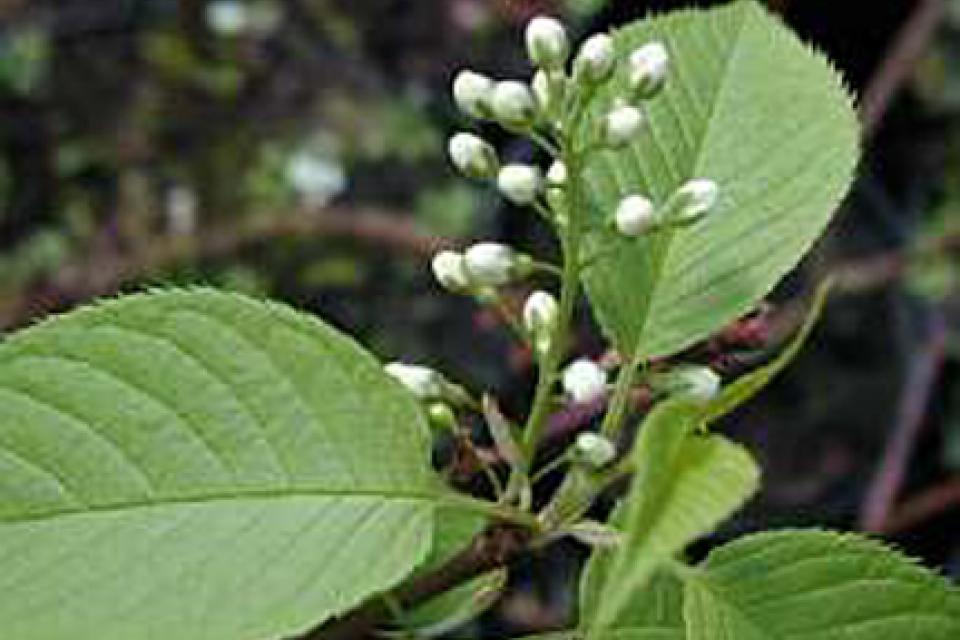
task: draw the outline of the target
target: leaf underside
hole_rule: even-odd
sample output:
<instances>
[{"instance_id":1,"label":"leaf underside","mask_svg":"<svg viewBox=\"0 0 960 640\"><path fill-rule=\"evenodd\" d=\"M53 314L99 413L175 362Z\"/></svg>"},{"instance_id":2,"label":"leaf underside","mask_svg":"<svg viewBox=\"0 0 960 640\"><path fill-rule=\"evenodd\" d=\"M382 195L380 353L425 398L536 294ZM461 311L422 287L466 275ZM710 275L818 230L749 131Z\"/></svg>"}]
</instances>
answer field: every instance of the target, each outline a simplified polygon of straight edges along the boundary
<instances>
[{"instance_id":1,"label":"leaf underside","mask_svg":"<svg viewBox=\"0 0 960 640\"><path fill-rule=\"evenodd\" d=\"M0 617L2 636L19 640L182 638L201 640L258 640L293 635L402 580L429 552L439 489L430 471L427 429L413 400L356 344L318 321L281 306L205 290L139 294L58 317L12 336L0 349Z\"/></svg>"},{"instance_id":2,"label":"leaf underside","mask_svg":"<svg viewBox=\"0 0 960 640\"><path fill-rule=\"evenodd\" d=\"M596 153L586 168L593 247L602 257L585 274L585 284L599 322L621 352L649 357L668 356L706 337L754 307L797 262L823 230L849 186L858 155L858 126L848 93L828 61L799 41L781 22L752 1L741 1L718 9L678 11L640 22L615 34L621 60L640 45L659 39L668 48L672 66L665 90L646 104L648 123L644 134L626 150ZM657 232L636 241L619 238L604 224L624 196L639 192L662 204L684 181L707 177L719 183L721 196L715 210L704 220L686 229ZM604 114L616 96L626 94L625 69L599 95L591 115L595 120Z\"/></svg>"}]
</instances>

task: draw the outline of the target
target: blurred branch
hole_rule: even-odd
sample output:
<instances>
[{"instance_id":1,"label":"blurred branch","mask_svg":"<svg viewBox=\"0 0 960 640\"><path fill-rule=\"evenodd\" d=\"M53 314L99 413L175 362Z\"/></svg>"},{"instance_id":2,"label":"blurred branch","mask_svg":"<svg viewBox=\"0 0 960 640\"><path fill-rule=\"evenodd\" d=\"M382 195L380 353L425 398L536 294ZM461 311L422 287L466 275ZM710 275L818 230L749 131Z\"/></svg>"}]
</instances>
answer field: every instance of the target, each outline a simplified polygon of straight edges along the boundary
<instances>
[{"instance_id":1,"label":"blurred branch","mask_svg":"<svg viewBox=\"0 0 960 640\"><path fill-rule=\"evenodd\" d=\"M946 329L944 318L934 310L926 344L915 354L908 370L895 423L888 439L884 454L864 499L859 518L859 525L862 531L880 533L887 529L896 500L905 479L908 466L924 421L925 413L945 358Z\"/></svg>"},{"instance_id":2,"label":"blurred branch","mask_svg":"<svg viewBox=\"0 0 960 640\"><path fill-rule=\"evenodd\" d=\"M951 509L960 507L960 477L955 477L933 487L920 492L916 495L903 501L901 505L895 509L884 524L883 534L893 535L913 529L917 526Z\"/></svg>"},{"instance_id":3,"label":"blurred branch","mask_svg":"<svg viewBox=\"0 0 960 640\"><path fill-rule=\"evenodd\" d=\"M863 129L862 134L865 139L870 137L881 122L892 102L911 75L916 65L928 47L946 13L946 0L918 0L912 13L895 38L862 96L860 106L860 112Z\"/></svg>"},{"instance_id":4,"label":"blurred branch","mask_svg":"<svg viewBox=\"0 0 960 640\"><path fill-rule=\"evenodd\" d=\"M426 256L449 244L446 240L421 232L408 218L381 210L340 207L320 210L303 210L294 214L253 217L248 220L220 223L189 236L162 236L131 254L105 252L100 248L89 247L79 252L58 271L40 285L14 293L0 301L0 327L9 328L24 324L34 317L93 297L112 294L129 282L162 273L179 264L228 256L246 246L285 237L312 237L350 240L395 252Z\"/></svg>"},{"instance_id":5,"label":"blurred branch","mask_svg":"<svg viewBox=\"0 0 960 640\"><path fill-rule=\"evenodd\" d=\"M789 8L790 0L769 0L769 8L773 11L780 14L785 14Z\"/></svg>"}]
</instances>

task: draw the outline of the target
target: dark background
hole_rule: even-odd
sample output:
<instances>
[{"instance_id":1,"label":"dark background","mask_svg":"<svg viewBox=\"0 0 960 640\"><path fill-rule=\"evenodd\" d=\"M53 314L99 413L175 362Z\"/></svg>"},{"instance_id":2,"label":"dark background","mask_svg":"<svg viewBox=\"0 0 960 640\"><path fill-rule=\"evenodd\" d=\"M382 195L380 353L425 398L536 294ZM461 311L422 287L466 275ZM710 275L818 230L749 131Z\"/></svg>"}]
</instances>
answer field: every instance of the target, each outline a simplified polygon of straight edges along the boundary
<instances>
[{"instance_id":1,"label":"dark background","mask_svg":"<svg viewBox=\"0 0 960 640\"><path fill-rule=\"evenodd\" d=\"M0 0L0 325L9 330L95 297L155 285L204 283L288 301L351 331L379 355L433 363L474 386L498 391L511 411L521 412L532 381L529 359L494 318L468 301L441 294L425 266L437 247L496 237L542 255L553 250L534 218L506 208L495 194L458 180L443 158L446 137L461 123L447 92L453 72L464 65L504 77L528 74L519 37L526 19L541 11L563 16L576 36L690 2L627 0L302 0L239 2L192 0ZM829 53L859 98L864 125L864 158L854 190L816 251L776 293L761 328L775 341L796 325L799 298L826 272L839 272L839 286L803 356L763 396L725 425L760 455L766 487L745 514L695 550L760 527L817 524L876 532L955 577L960 571L960 403L957 320L960 273L960 0L778 0L770 3L803 37ZM488 622L501 630L560 624L569 613L570 586L581 550L561 544L517 569L515 586ZM531 159L531 147L505 138L496 141L507 158ZM580 351L596 355L602 351L584 314ZM730 372L743 365L738 356L723 362Z\"/></svg>"}]
</instances>

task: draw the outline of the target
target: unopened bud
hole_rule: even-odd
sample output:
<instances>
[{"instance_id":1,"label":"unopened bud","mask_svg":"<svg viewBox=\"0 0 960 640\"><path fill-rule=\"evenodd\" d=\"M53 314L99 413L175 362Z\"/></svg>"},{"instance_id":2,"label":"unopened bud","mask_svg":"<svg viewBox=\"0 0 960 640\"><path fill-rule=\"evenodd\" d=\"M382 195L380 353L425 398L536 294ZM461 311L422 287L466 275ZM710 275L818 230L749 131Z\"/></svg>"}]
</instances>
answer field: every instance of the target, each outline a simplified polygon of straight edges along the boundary
<instances>
[{"instance_id":1,"label":"unopened bud","mask_svg":"<svg viewBox=\"0 0 960 640\"><path fill-rule=\"evenodd\" d=\"M653 203L645 197L640 195L632 195L623 199L616 210L614 221L618 232L629 237L637 237L653 228L656 223L656 215Z\"/></svg>"},{"instance_id":2,"label":"unopened bud","mask_svg":"<svg viewBox=\"0 0 960 640\"><path fill-rule=\"evenodd\" d=\"M499 164L496 152L491 145L479 137L470 133L460 132L451 137L448 146L448 152L451 160L457 169L467 177L478 179L488 179L494 177L497 173Z\"/></svg>"},{"instance_id":3,"label":"unopened bud","mask_svg":"<svg viewBox=\"0 0 960 640\"><path fill-rule=\"evenodd\" d=\"M437 253L431 261L431 267L436 280L444 289L453 293L464 293L469 291L473 288L466 267L464 255L450 250L444 250Z\"/></svg>"},{"instance_id":4,"label":"unopened bud","mask_svg":"<svg viewBox=\"0 0 960 640\"><path fill-rule=\"evenodd\" d=\"M662 88L665 82L669 65L669 55L664 45L658 41L643 46L632 53L629 59L629 66L628 83L635 97L639 99L649 98L657 94Z\"/></svg>"},{"instance_id":5,"label":"unopened bud","mask_svg":"<svg viewBox=\"0 0 960 640\"><path fill-rule=\"evenodd\" d=\"M613 73L616 61L616 56L613 38L607 34L595 34L584 42L573 64L574 78L579 82L585 82L591 84L600 84L608 80Z\"/></svg>"},{"instance_id":6,"label":"unopened bud","mask_svg":"<svg viewBox=\"0 0 960 640\"><path fill-rule=\"evenodd\" d=\"M540 169L533 166L518 164L504 166L500 171L497 180L498 190L512 203L519 206L523 206L531 204L535 201L541 190L543 181Z\"/></svg>"},{"instance_id":7,"label":"unopened bud","mask_svg":"<svg viewBox=\"0 0 960 640\"><path fill-rule=\"evenodd\" d=\"M627 145L635 139L641 130L644 119L643 113L638 108L627 105L621 105L616 107L607 114L601 123L600 137L603 144L608 147L617 148Z\"/></svg>"},{"instance_id":8,"label":"unopened bud","mask_svg":"<svg viewBox=\"0 0 960 640\"><path fill-rule=\"evenodd\" d=\"M526 84L518 81L503 81L497 83L493 89L492 102L492 110L496 119L506 126L519 129L529 128L535 122L537 111L536 99Z\"/></svg>"},{"instance_id":9,"label":"unopened bud","mask_svg":"<svg viewBox=\"0 0 960 640\"><path fill-rule=\"evenodd\" d=\"M683 365L677 367L665 374L664 381L654 385L662 388L670 393L681 394L698 402L705 403L715 398L721 389L721 377L709 367L694 365Z\"/></svg>"},{"instance_id":10,"label":"unopened bud","mask_svg":"<svg viewBox=\"0 0 960 640\"><path fill-rule=\"evenodd\" d=\"M562 385L564 390L572 399L577 404L589 403L602 397L606 393L607 374L598 364L588 359L578 359L566 367L562 375Z\"/></svg>"},{"instance_id":11,"label":"unopened bud","mask_svg":"<svg viewBox=\"0 0 960 640\"><path fill-rule=\"evenodd\" d=\"M491 102L495 85L493 80L481 74L469 70L465 70L458 73L453 84L453 94L455 102L460 110L466 115L476 118L491 118L493 114Z\"/></svg>"},{"instance_id":12,"label":"unopened bud","mask_svg":"<svg viewBox=\"0 0 960 640\"><path fill-rule=\"evenodd\" d=\"M465 253L465 266L471 282L482 287L496 287L506 285L516 277L519 258L513 248L503 244L491 242L483 242L471 246Z\"/></svg>"},{"instance_id":13,"label":"unopened bud","mask_svg":"<svg viewBox=\"0 0 960 640\"><path fill-rule=\"evenodd\" d=\"M669 209L672 220L681 225L691 224L700 220L715 207L719 194L719 187L715 181L708 179L695 179L689 181L679 188L670 200Z\"/></svg>"},{"instance_id":14,"label":"unopened bud","mask_svg":"<svg viewBox=\"0 0 960 640\"><path fill-rule=\"evenodd\" d=\"M524 306L522 315L524 327L531 338L535 351L542 356L549 350L551 338L556 327L559 315L559 306L555 297L546 291L536 291L527 298Z\"/></svg>"},{"instance_id":15,"label":"unopened bud","mask_svg":"<svg viewBox=\"0 0 960 640\"><path fill-rule=\"evenodd\" d=\"M568 171L564 162L560 160L555 160L549 168L547 175L547 182L550 187L564 187L568 180Z\"/></svg>"},{"instance_id":16,"label":"unopened bud","mask_svg":"<svg viewBox=\"0 0 960 640\"><path fill-rule=\"evenodd\" d=\"M566 166L561 160L555 160L547 172L546 182L547 182L545 198L555 216L555 222L560 222L564 214L565 204L565 191L568 178L568 171Z\"/></svg>"},{"instance_id":17,"label":"unopened bud","mask_svg":"<svg viewBox=\"0 0 960 640\"><path fill-rule=\"evenodd\" d=\"M455 412L449 405L443 402L432 402L427 406L426 411L427 419L430 426L438 432L456 432L458 426Z\"/></svg>"},{"instance_id":18,"label":"unopened bud","mask_svg":"<svg viewBox=\"0 0 960 640\"><path fill-rule=\"evenodd\" d=\"M604 436L591 432L582 432L576 439L573 452L574 460L579 461L595 471L601 469L610 463L616 456L616 449L612 442Z\"/></svg>"},{"instance_id":19,"label":"unopened bud","mask_svg":"<svg viewBox=\"0 0 960 640\"><path fill-rule=\"evenodd\" d=\"M430 400L442 397L444 384L443 377L439 372L427 367L416 365L410 365L398 362L393 362L384 366L384 371L399 382L420 400Z\"/></svg>"},{"instance_id":20,"label":"unopened bud","mask_svg":"<svg viewBox=\"0 0 960 640\"><path fill-rule=\"evenodd\" d=\"M528 55L533 64L538 67L550 70L560 69L565 65L569 52L569 43L566 32L562 24L555 18L540 16L531 20L526 29L525 37Z\"/></svg>"}]
</instances>

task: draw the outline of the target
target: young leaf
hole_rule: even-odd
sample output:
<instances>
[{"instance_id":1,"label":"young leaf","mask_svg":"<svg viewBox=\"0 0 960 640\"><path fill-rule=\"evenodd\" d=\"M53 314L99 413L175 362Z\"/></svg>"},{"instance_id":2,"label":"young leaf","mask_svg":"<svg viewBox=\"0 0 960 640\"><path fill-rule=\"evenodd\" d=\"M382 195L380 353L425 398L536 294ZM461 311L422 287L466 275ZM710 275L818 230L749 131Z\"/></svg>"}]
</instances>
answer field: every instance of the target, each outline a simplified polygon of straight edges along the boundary
<instances>
[{"instance_id":1,"label":"young leaf","mask_svg":"<svg viewBox=\"0 0 960 640\"><path fill-rule=\"evenodd\" d=\"M643 425L632 455L635 473L630 489L611 521L624 531L624 542L611 551L597 550L587 565L581 588L581 626L591 638L605 637L609 629L618 627L623 616L629 614L629 605L663 563L669 561L691 541L707 533L739 507L757 490L759 473L754 461L745 449L719 436L705 437L691 434L702 418L702 408L695 404L669 399L655 408Z\"/></svg>"},{"instance_id":2,"label":"young leaf","mask_svg":"<svg viewBox=\"0 0 960 640\"><path fill-rule=\"evenodd\" d=\"M711 422L724 416L752 398L761 390L795 358L807 340L821 314L831 287L829 281L819 287L802 326L786 348L771 362L739 378L723 388L719 396L712 401L707 408L706 422Z\"/></svg>"},{"instance_id":3,"label":"young leaf","mask_svg":"<svg viewBox=\"0 0 960 640\"><path fill-rule=\"evenodd\" d=\"M427 428L413 400L355 343L320 322L285 307L201 289L130 296L59 317L10 337L0 351L0 630L17 640L181 638L196 640L261 640L292 635L358 604L363 598L396 584L425 557L430 548L436 505L445 498L430 470Z\"/></svg>"},{"instance_id":4,"label":"young leaf","mask_svg":"<svg viewBox=\"0 0 960 640\"><path fill-rule=\"evenodd\" d=\"M688 640L882 640L943 640L960 637L960 592L941 578L879 543L862 537L821 531L779 531L745 537L714 551L699 572L691 572L686 579L684 606Z\"/></svg>"},{"instance_id":5,"label":"young leaf","mask_svg":"<svg viewBox=\"0 0 960 640\"><path fill-rule=\"evenodd\" d=\"M646 42L661 40L670 52L671 68L664 91L645 105L648 117L645 133L627 149L594 154L587 167L593 250L599 256L585 275L587 290L601 325L622 353L650 357L670 355L707 336L749 310L791 269L819 236L848 187L858 154L858 129L849 96L828 61L799 41L783 24L751 0L743 0L718 9L680 11L645 20L618 32L616 39L621 59ZM682 184L694 178L710 178L719 185L720 199L705 219L689 227L660 231L631 240L617 236L605 224L624 197L638 192L661 204ZM623 69L597 98L591 117L598 120L616 97L627 94L627 70Z\"/></svg>"}]
</instances>

